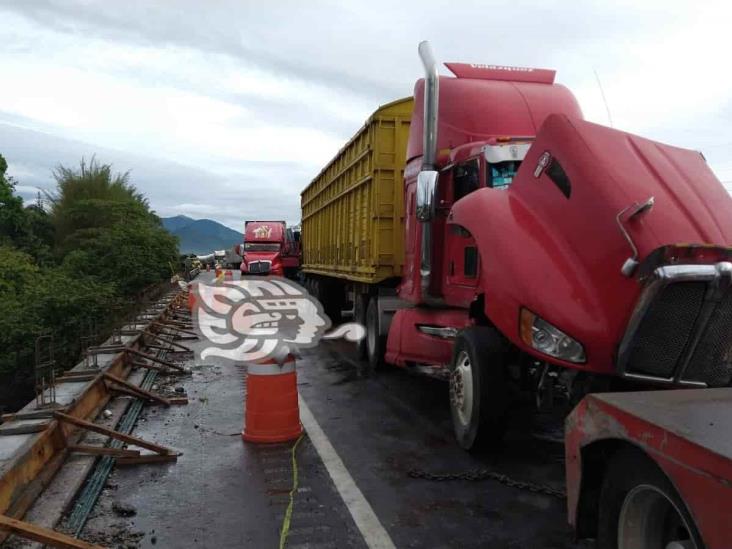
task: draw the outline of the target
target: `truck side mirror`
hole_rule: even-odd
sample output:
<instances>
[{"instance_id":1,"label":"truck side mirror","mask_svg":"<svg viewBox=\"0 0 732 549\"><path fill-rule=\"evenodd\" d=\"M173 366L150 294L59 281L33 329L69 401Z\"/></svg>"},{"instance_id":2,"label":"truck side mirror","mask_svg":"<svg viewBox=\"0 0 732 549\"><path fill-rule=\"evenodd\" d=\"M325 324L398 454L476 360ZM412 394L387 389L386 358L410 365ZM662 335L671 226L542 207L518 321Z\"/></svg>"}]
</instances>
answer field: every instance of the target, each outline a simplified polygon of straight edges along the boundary
<instances>
[{"instance_id":1,"label":"truck side mirror","mask_svg":"<svg viewBox=\"0 0 732 549\"><path fill-rule=\"evenodd\" d=\"M439 175L437 171L429 170L424 170L418 173L416 196L416 216L419 221L426 222L431 221L435 214L435 200L437 189L437 184Z\"/></svg>"}]
</instances>

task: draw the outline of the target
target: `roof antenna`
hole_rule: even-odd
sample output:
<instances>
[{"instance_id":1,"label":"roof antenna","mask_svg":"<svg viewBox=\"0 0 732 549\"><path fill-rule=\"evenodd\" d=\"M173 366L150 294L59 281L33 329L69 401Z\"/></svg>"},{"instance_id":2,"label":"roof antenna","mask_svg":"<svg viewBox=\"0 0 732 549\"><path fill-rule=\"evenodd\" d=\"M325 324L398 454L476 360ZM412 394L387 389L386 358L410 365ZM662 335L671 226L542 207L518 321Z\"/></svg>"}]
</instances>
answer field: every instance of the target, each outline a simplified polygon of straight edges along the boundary
<instances>
[{"instance_id":1,"label":"roof antenna","mask_svg":"<svg viewBox=\"0 0 732 549\"><path fill-rule=\"evenodd\" d=\"M605 106L610 127L614 129L614 126L611 115L610 111L602 85L597 71L593 67L593 71L595 75L599 89Z\"/></svg>"}]
</instances>

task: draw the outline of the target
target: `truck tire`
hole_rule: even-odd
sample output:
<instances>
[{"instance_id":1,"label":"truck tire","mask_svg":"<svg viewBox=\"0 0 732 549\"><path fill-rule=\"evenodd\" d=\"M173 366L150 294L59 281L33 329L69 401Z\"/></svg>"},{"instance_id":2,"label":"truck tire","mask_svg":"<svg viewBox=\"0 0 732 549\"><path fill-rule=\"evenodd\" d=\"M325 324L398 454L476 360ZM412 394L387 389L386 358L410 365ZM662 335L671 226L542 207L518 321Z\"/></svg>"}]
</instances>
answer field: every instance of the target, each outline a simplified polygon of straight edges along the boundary
<instances>
[{"instance_id":1,"label":"truck tire","mask_svg":"<svg viewBox=\"0 0 732 549\"><path fill-rule=\"evenodd\" d=\"M356 294L354 308L354 321L366 327L366 313L369 301L369 296L366 294ZM367 343L367 337L364 337L356 342L356 355L359 360L364 360L368 358Z\"/></svg>"},{"instance_id":2,"label":"truck tire","mask_svg":"<svg viewBox=\"0 0 732 549\"><path fill-rule=\"evenodd\" d=\"M308 276L304 276L301 282L302 287L303 286L310 296L317 299L317 296L315 295L315 291L312 278Z\"/></svg>"},{"instance_id":3,"label":"truck tire","mask_svg":"<svg viewBox=\"0 0 732 549\"><path fill-rule=\"evenodd\" d=\"M495 446L502 441L505 430L510 399L505 374L505 357L507 350L506 342L499 332L493 328L480 326L473 326L462 330L456 338L450 370L450 405L455 435L459 445L466 450Z\"/></svg>"},{"instance_id":4,"label":"truck tire","mask_svg":"<svg viewBox=\"0 0 732 549\"><path fill-rule=\"evenodd\" d=\"M366 311L366 341L367 357L370 371L374 371L383 367L386 342L386 336L380 334L380 324L381 320L379 316L378 305L378 298L375 297L370 299Z\"/></svg>"},{"instance_id":5,"label":"truck tire","mask_svg":"<svg viewBox=\"0 0 732 549\"><path fill-rule=\"evenodd\" d=\"M631 547L677 547L703 549L704 545L692 518L684 503L669 480L656 464L639 449L628 448L620 451L611 458L604 477L600 495L597 545L598 549L627 549ZM675 540L679 545L671 545Z\"/></svg>"}]
</instances>

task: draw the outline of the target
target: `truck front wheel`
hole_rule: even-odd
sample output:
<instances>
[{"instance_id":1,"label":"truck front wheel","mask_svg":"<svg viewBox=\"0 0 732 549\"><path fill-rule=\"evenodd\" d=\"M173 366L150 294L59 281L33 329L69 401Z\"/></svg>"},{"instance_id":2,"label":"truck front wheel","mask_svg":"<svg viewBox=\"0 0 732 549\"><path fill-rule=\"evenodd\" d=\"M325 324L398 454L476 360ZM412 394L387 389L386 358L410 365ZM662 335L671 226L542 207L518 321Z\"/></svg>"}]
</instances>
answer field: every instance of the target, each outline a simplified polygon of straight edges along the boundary
<instances>
[{"instance_id":1,"label":"truck front wheel","mask_svg":"<svg viewBox=\"0 0 732 549\"><path fill-rule=\"evenodd\" d=\"M491 446L501 441L505 430L509 400L505 376L505 356L508 348L501 335L491 327L474 326L465 329L457 336L453 352L453 358L450 367L450 405L456 439L461 447L468 450L483 446Z\"/></svg>"},{"instance_id":2,"label":"truck front wheel","mask_svg":"<svg viewBox=\"0 0 732 549\"><path fill-rule=\"evenodd\" d=\"M641 547L700 549L704 547L693 520L677 492L662 471L638 449L622 450L612 457L603 481L600 498L597 549L627 549Z\"/></svg>"}]
</instances>

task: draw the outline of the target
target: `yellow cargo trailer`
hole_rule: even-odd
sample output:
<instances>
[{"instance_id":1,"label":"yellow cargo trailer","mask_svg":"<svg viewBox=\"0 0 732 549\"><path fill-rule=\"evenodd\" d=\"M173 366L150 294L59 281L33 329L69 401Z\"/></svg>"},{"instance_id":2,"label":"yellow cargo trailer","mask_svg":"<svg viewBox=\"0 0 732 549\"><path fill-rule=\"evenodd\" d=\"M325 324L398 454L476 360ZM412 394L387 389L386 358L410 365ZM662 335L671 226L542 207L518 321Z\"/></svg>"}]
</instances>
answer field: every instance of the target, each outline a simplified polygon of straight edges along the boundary
<instances>
[{"instance_id":1,"label":"yellow cargo trailer","mask_svg":"<svg viewBox=\"0 0 732 549\"><path fill-rule=\"evenodd\" d=\"M334 277L367 284L374 284L401 276L404 259L403 239L403 176L409 127L413 106L413 98L409 97L381 106L307 187L301 192L302 220L303 266L304 273Z\"/></svg>"}]
</instances>

